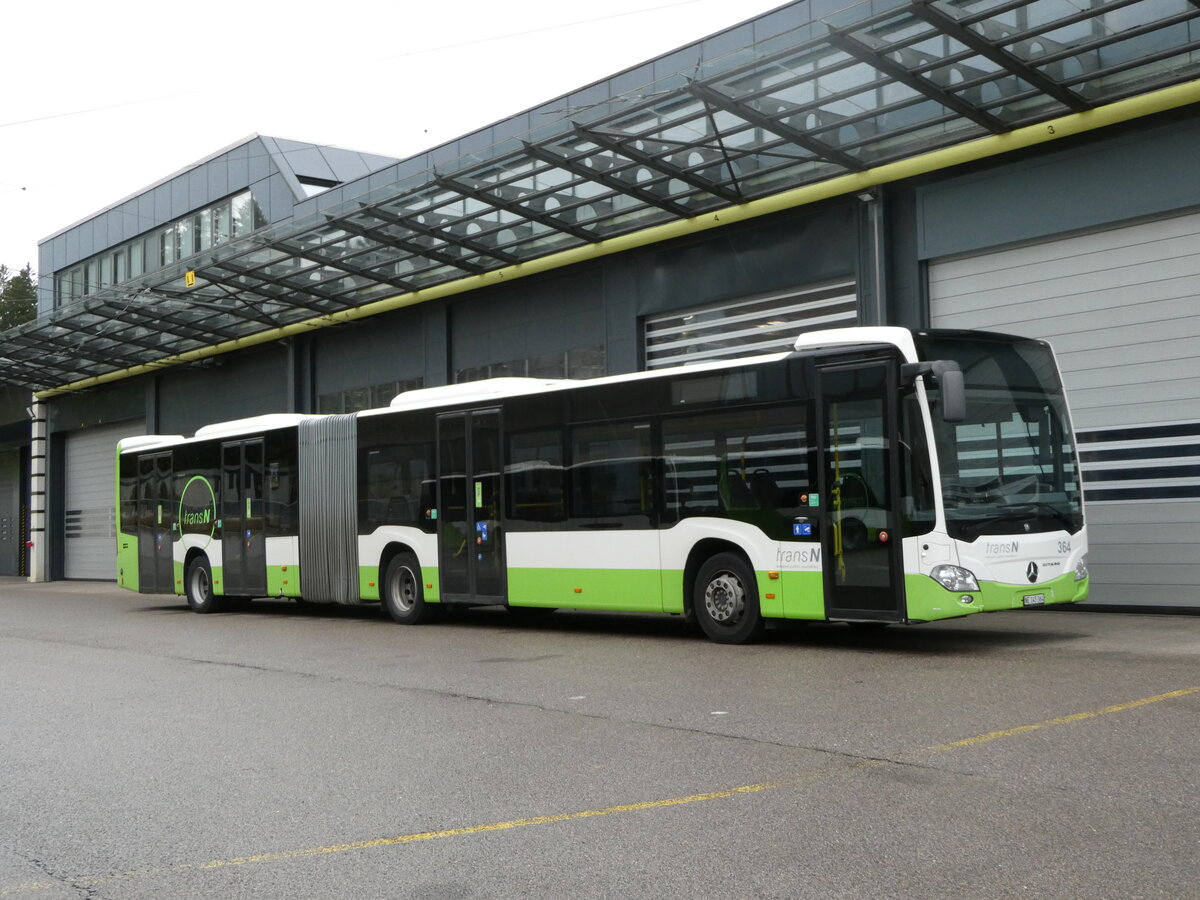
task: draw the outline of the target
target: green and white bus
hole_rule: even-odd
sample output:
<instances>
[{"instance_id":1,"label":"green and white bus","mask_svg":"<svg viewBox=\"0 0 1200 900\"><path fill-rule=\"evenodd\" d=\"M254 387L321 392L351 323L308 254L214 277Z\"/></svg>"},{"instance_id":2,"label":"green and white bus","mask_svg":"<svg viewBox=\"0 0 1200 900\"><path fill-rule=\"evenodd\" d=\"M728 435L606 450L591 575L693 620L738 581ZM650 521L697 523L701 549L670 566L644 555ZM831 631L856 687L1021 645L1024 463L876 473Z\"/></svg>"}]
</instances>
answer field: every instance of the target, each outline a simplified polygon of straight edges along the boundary
<instances>
[{"instance_id":1,"label":"green and white bus","mask_svg":"<svg viewBox=\"0 0 1200 900\"><path fill-rule=\"evenodd\" d=\"M425 622L448 605L500 605L520 610L595 609L682 614L717 642L742 643L759 637L768 619L916 624L980 612L1082 601L1088 596L1087 543L1079 468L1066 401L1052 351L1045 342L997 334L866 327L804 333L791 352L586 380L502 378L404 392L389 407L345 415L271 415L203 427L193 436L133 436L118 444L118 581L133 591L182 594L197 613L223 609L232 598L294 598L319 603L379 603L401 624Z\"/></svg>"}]
</instances>

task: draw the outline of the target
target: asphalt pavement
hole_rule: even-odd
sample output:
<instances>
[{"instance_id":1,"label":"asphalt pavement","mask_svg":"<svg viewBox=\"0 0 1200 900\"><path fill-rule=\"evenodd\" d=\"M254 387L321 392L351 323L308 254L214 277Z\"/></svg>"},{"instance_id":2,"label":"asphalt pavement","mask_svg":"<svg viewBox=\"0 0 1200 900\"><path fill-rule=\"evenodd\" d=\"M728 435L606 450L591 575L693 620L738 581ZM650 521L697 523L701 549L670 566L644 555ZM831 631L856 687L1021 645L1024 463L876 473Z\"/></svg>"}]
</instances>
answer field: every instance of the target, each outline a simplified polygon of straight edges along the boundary
<instances>
[{"instance_id":1,"label":"asphalt pavement","mask_svg":"<svg viewBox=\"0 0 1200 900\"><path fill-rule=\"evenodd\" d=\"M1200 897L1200 617L1139 615L1069 610L1012 611L920 626L864 631L828 624L786 626L746 648L714 645L691 633L678 617L561 612L525 622L499 609L477 610L417 628L393 625L374 608L315 608L262 600L236 612L198 617L176 597L134 595L108 584L76 582L37 585L0 578L0 898L521 898Z\"/></svg>"}]
</instances>

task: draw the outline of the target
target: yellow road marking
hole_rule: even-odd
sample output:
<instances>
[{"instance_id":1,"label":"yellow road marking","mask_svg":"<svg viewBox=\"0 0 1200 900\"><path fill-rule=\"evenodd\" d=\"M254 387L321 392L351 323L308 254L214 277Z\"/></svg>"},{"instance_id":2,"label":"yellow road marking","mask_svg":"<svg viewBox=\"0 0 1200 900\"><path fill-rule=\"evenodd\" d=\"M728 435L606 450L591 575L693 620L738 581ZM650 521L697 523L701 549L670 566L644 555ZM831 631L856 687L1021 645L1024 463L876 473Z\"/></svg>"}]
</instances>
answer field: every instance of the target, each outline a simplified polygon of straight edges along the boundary
<instances>
[{"instance_id":1,"label":"yellow road marking","mask_svg":"<svg viewBox=\"0 0 1200 900\"><path fill-rule=\"evenodd\" d=\"M1200 686L1194 686L1096 710L1071 714L1040 722L988 733L928 748L928 751L943 751L976 745L1003 738L1015 736L1050 727L1068 724L1128 710L1200 692Z\"/></svg>"},{"instance_id":2,"label":"yellow road marking","mask_svg":"<svg viewBox=\"0 0 1200 900\"><path fill-rule=\"evenodd\" d=\"M760 792L780 787L783 782L766 782L731 789L666 799L625 804L600 809L533 817L494 823L410 834L306 849L213 861L197 868L211 869L257 862L272 861L365 849L451 837L455 837L622 813L688 804L732 797L738 794Z\"/></svg>"},{"instance_id":3,"label":"yellow road marking","mask_svg":"<svg viewBox=\"0 0 1200 900\"><path fill-rule=\"evenodd\" d=\"M72 884L93 886L110 881L193 870L209 870L265 862L280 861L477 834L732 798L740 794L758 793L886 764L888 759L868 759L843 768L828 768L806 772L791 778L672 798L617 805L605 808L510 820L501 822L424 832L310 848L215 860L199 865L191 863L114 875L72 879ZM920 752L944 752L1121 712L1200 692L1200 686L1193 686L1099 709L1071 714L929 747ZM0 897L43 890L59 886L53 883L31 882L0 889Z\"/></svg>"}]
</instances>

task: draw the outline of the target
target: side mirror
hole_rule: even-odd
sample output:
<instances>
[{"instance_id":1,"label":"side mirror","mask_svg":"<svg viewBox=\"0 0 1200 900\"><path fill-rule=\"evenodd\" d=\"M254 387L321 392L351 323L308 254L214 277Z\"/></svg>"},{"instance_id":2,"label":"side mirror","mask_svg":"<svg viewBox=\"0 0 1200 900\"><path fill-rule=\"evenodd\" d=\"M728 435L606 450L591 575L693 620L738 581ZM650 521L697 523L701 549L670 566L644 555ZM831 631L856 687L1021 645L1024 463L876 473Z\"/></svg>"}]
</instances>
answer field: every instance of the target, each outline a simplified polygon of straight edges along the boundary
<instances>
[{"instance_id":1,"label":"side mirror","mask_svg":"<svg viewBox=\"0 0 1200 900\"><path fill-rule=\"evenodd\" d=\"M945 370L939 379L941 391L942 409L942 419L948 423L959 423L964 421L966 417L966 401L963 374L957 366Z\"/></svg>"},{"instance_id":2,"label":"side mirror","mask_svg":"<svg viewBox=\"0 0 1200 900\"><path fill-rule=\"evenodd\" d=\"M925 362L905 364L901 367L901 379L905 386L911 386L916 377L927 374L937 381L941 392L942 417L945 422L956 423L964 421L966 417L966 401L963 375L957 363L949 360L937 360Z\"/></svg>"}]
</instances>

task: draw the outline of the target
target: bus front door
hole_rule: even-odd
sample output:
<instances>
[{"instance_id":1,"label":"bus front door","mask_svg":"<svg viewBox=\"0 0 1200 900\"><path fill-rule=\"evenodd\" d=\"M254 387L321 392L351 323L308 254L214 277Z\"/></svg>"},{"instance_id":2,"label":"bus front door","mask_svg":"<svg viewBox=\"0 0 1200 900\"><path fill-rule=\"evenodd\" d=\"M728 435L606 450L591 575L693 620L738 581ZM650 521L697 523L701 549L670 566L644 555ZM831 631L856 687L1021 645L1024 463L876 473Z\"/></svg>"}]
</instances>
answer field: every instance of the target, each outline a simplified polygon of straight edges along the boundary
<instances>
[{"instance_id":1,"label":"bus front door","mask_svg":"<svg viewBox=\"0 0 1200 900\"><path fill-rule=\"evenodd\" d=\"M497 604L505 602L505 557L501 521L500 413L497 409L442 414L438 418L438 527L439 567L442 602Z\"/></svg>"},{"instance_id":2,"label":"bus front door","mask_svg":"<svg viewBox=\"0 0 1200 900\"><path fill-rule=\"evenodd\" d=\"M267 595L264 503L264 454L263 439L258 439L222 443L222 572L220 578L226 596L261 597Z\"/></svg>"},{"instance_id":3,"label":"bus front door","mask_svg":"<svg viewBox=\"0 0 1200 900\"><path fill-rule=\"evenodd\" d=\"M140 591L148 593L172 593L174 589L173 539L175 512L171 496L173 466L171 451L144 455L138 458L138 572Z\"/></svg>"},{"instance_id":4,"label":"bus front door","mask_svg":"<svg viewBox=\"0 0 1200 900\"><path fill-rule=\"evenodd\" d=\"M898 393L895 361L884 359L817 366L821 416L821 518L827 617L831 619L887 621L901 621L905 611L899 519L896 398Z\"/></svg>"}]
</instances>

